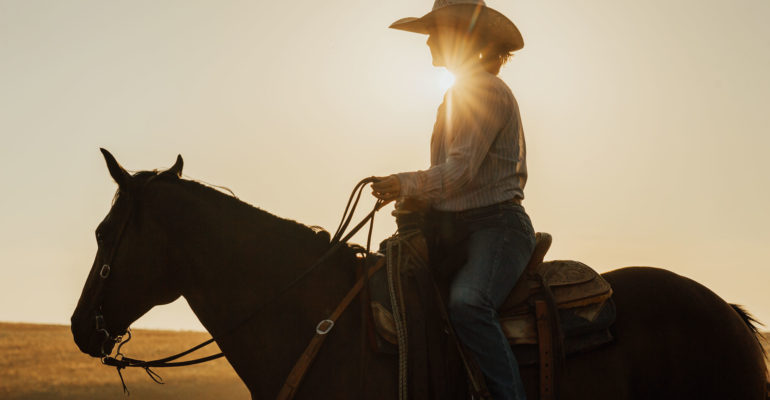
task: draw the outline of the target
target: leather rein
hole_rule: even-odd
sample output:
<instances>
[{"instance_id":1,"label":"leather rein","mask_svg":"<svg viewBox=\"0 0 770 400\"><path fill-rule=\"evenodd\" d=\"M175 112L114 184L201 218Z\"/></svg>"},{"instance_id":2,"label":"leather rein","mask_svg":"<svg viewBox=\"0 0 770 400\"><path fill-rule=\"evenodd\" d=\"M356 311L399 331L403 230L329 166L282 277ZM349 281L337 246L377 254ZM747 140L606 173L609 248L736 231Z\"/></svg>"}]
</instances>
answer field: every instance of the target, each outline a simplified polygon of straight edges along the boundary
<instances>
[{"instance_id":1,"label":"leather rein","mask_svg":"<svg viewBox=\"0 0 770 400\"><path fill-rule=\"evenodd\" d=\"M162 378L150 368L178 367L202 363L224 357L222 352L209 356L183 361L174 361L216 341L213 337L185 351L163 358L147 361L127 357L121 353L121 347L131 340L131 332L130 327L126 329L127 338L123 341L123 335L111 335L106 326L102 310L105 283L109 277L116 250L131 216L131 208L128 213L119 230L114 245L110 250L108 261L100 268L97 295L97 307L95 315L95 330L104 336L101 346L101 361L104 365L116 367L125 393L130 394L120 371L126 368L142 368L154 382L163 384ZM344 234L352 219L365 186L375 181L375 177L368 177L356 184L349 198L338 228L330 242L330 248L297 277L279 291L277 295L260 305L247 317L219 337L229 336L253 319L264 309L278 300L290 290L305 279L313 271L330 257L366 224L370 223L368 235L367 246L364 250L359 248L358 252L364 252L364 265L367 265L374 217L377 212L389 202L378 200L371 211L356 225L348 233ZM319 323L316 328L316 334L292 370L279 395L280 399L290 399L328 333L333 327L336 320L365 285L371 275L384 265L379 263L360 278L330 316ZM112 341L118 345L114 358L105 351L105 343Z\"/></svg>"}]
</instances>

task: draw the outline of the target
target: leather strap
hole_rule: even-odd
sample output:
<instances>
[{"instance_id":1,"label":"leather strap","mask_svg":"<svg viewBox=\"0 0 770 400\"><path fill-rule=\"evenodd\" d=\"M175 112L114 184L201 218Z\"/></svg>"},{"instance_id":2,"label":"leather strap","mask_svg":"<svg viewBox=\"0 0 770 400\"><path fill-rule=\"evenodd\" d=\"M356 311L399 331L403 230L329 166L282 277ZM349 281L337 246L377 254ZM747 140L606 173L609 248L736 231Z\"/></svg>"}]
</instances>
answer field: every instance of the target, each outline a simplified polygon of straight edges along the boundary
<instances>
[{"instance_id":1,"label":"leather strap","mask_svg":"<svg viewBox=\"0 0 770 400\"><path fill-rule=\"evenodd\" d=\"M535 308L538 334L540 373L540 400L554 400L553 382L554 376L554 361L552 336L549 324L549 312L547 303L542 300L535 300Z\"/></svg>"},{"instance_id":2,"label":"leather strap","mask_svg":"<svg viewBox=\"0 0 770 400\"><path fill-rule=\"evenodd\" d=\"M475 395L482 399L491 398L482 374L478 366L472 358L470 358L457 336L450 319L446 308L446 304L443 299L440 291L435 279L431 276L432 287L436 300L437 307L441 317L445 324L445 327L450 338L456 347L468 378L471 384L470 388Z\"/></svg>"},{"instance_id":3,"label":"leather strap","mask_svg":"<svg viewBox=\"0 0 770 400\"><path fill-rule=\"evenodd\" d=\"M351 289L333 312L328 319L321 321L318 325L315 336L311 340L303 353L293 367L276 399L283 400L292 399L303 378L316 356L329 332L336 321L362 289L364 282L364 276L362 276ZM378 263L369 270L368 279L385 264L384 258L378 261Z\"/></svg>"}]
</instances>

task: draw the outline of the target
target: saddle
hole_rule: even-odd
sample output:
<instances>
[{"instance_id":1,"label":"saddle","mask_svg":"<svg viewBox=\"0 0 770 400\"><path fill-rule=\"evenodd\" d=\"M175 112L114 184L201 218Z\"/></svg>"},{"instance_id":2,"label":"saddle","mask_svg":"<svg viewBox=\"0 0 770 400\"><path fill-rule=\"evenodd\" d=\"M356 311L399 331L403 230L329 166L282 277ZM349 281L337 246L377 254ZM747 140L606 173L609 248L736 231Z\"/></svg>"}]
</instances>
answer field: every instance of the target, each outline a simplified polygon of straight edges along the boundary
<instances>
[{"instance_id":1,"label":"saddle","mask_svg":"<svg viewBox=\"0 0 770 400\"><path fill-rule=\"evenodd\" d=\"M611 297L612 289L607 281L595 271L583 263L567 260L543 261L552 241L551 235L537 232L535 249L521 277L499 310L499 320L520 365L540 364L541 370L541 399L553 398L554 353L566 355L593 349L613 340L609 329L615 319L615 307ZM390 302L387 292L387 275L383 270L371 277L371 314L379 348L382 352L393 353L398 340Z\"/></svg>"},{"instance_id":2,"label":"saddle","mask_svg":"<svg viewBox=\"0 0 770 400\"><path fill-rule=\"evenodd\" d=\"M502 327L512 345L538 344L537 326L532 298L545 289L549 292L558 314L561 327L565 340L565 350L567 354L589 349L612 339L607 329L614 322L615 314L614 304L611 300L612 288L597 272L581 262L569 260L542 261L552 241L551 236L546 233L536 233L537 244L530 261L521 278L509 295L499 311L499 319ZM520 363L526 364L533 363L532 357L523 357ZM600 334L589 337L581 337L596 332Z\"/></svg>"}]
</instances>

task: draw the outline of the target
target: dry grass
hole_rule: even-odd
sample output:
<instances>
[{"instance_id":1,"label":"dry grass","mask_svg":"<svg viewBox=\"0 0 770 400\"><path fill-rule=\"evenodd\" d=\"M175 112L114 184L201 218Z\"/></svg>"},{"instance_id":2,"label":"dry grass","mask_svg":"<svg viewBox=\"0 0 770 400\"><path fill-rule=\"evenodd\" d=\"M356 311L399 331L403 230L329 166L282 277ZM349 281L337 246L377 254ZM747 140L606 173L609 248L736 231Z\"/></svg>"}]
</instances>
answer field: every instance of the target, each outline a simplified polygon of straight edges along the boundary
<instances>
[{"instance_id":1,"label":"dry grass","mask_svg":"<svg viewBox=\"0 0 770 400\"><path fill-rule=\"evenodd\" d=\"M0 399L20 399L31 400L54 399L124 399L122 388L115 369L103 366L99 361L81 353L73 342L69 327L56 325L0 323ZM166 385L158 385L152 382L141 369L124 371L124 377L131 392L129 399L235 399L250 399L249 393L225 359L219 359L202 365L157 370L165 379ZM131 356L143 359L153 359L177 353L207 339L206 333L144 330L135 330L133 341L123 349ZM764 347L770 355L770 333L765 333ZM217 353L218 349L213 343L211 349L206 349L199 356Z\"/></svg>"},{"instance_id":2,"label":"dry grass","mask_svg":"<svg viewBox=\"0 0 770 400\"><path fill-rule=\"evenodd\" d=\"M74 343L68 326L6 323L0 323L0 399L125 399L116 369L101 365L99 360L81 353ZM165 379L166 385L158 385L151 381L141 369L124 370L123 374L131 393L130 399L250 399L249 393L226 360L222 358L208 363L194 366L155 370ZM135 330L133 340L122 350L130 356L142 359L153 359L177 353L210 338L206 333L144 330ZM201 351L201 356L219 352L215 345Z\"/></svg>"}]
</instances>

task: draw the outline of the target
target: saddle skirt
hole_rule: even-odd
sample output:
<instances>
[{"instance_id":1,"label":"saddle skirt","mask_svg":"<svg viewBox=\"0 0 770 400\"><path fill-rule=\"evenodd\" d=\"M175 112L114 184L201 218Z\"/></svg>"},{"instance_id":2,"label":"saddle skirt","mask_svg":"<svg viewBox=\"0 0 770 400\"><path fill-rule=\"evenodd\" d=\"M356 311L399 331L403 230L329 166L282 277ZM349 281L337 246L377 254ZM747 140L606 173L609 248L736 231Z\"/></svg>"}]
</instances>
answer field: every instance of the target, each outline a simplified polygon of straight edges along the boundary
<instances>
[{"instance_id":1,"label":"saddle skirt","mask_svg":"<svg viewBox=\"0 0 770 400\"><path fill-rule=\"evenodd\" d=\"M523 359L520 354L522 345L538 344L538 333L533 304L531 297L542 290L543 283L550 290L557 308L565 341L565 351L569 353L588 349L613 340L608 329L615 319L615 308L611 298L612 289L607 281L593 269L578 261L562 260L543 262L544 257L551 244L551 236L546 233L537 233L537 244L532 256L521 278L499 310L499 320L509 342L513 346L520 363L526 364L532 361L525 353ZM379 338L390 344L397 344L396 329L391 310L387 289L387 278L384 268L370 279L371 295L371 307L374 326Z\"/></svg>"},{"instance_id":2,"label":"saddle skirt","mask_svg":"<svg viewBox=\"0 0 770 400\"><path fill-rule=\"evenodd\" d=\"M568 260L557 260L541 263L534 268L534 274L523 278L517 285L499 311L499 321L511 344L536 344L538 340L537 326L529 297L541 289L543 283L550 289L562 322L562 330L566 337L589 331L593 328L597 330L606 329L614 320L614 304L607 304L612 294L612 289L608 282L593 269L580 262ZM525 286L528 295L523 301L516 297L519 286ZM532 276L542 277L534 280Z\"/></svg>"}]
</instances>

